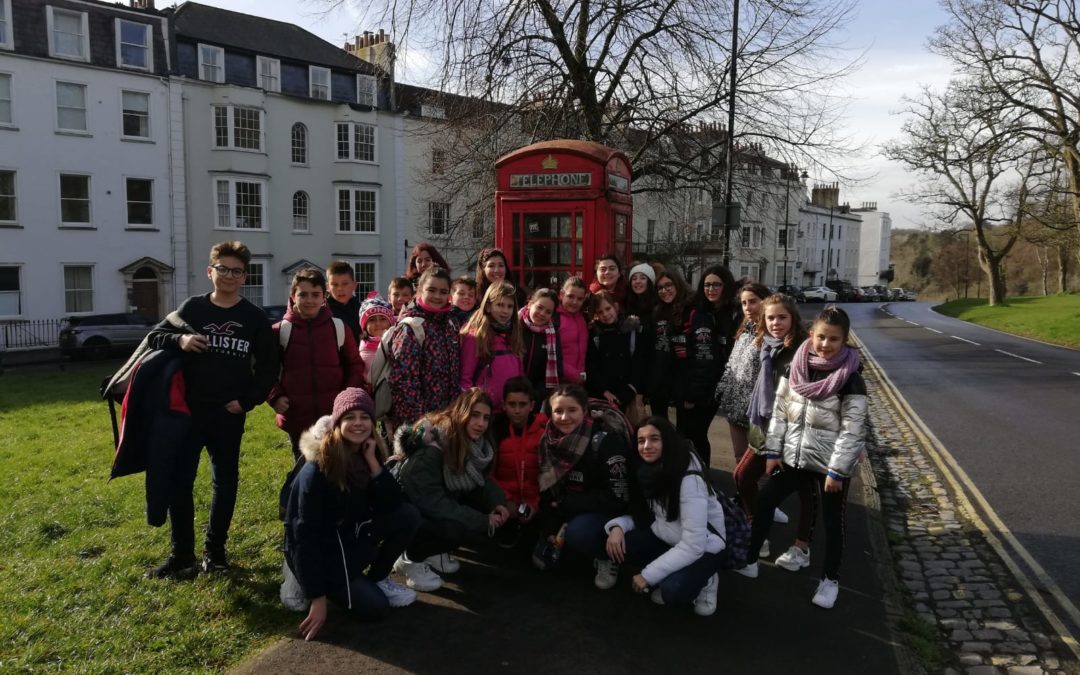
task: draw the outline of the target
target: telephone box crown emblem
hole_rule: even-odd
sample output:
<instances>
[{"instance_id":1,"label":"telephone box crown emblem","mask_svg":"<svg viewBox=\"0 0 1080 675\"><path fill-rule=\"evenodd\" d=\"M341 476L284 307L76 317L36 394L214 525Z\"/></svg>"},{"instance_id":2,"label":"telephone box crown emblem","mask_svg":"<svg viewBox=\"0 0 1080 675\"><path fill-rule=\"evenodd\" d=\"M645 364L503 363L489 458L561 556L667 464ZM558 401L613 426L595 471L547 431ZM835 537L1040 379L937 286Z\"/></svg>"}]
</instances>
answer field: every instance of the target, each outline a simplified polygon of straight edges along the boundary
<instances>
[{"instance_id":1,"label":"telephone box crown emblem","mask_svg":"<svg viewBox=\"0 0 1080 675\"><path fill-rule=\"evenodd\" d=\"M557 169L559 164L558 160L549 154L542 162L542 168L546 170L553 170Z\"/></svg>"}]
</instances>

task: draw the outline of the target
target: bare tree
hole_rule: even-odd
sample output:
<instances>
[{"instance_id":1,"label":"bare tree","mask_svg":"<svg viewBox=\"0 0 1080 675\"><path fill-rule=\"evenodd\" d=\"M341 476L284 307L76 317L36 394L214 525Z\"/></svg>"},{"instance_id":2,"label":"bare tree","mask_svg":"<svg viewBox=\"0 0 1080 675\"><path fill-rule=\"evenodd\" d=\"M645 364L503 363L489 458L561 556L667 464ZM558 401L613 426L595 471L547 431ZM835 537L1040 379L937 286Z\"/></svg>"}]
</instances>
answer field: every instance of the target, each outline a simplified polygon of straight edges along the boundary
<instances>
[{"instance_id":1,"label":"bare tree","mask_svg":"<svg viewBox=\"0 0 1080 675\"><path fill-rule=\"evenodd\" d=\"M951 234L965 234L964 238L951 237L933 256L930 265L931 273L937 286L947 293L951 292L955 298L967 297L972 277L974 255L967 240L967 230Z\"/></svg>"}]
</instances>

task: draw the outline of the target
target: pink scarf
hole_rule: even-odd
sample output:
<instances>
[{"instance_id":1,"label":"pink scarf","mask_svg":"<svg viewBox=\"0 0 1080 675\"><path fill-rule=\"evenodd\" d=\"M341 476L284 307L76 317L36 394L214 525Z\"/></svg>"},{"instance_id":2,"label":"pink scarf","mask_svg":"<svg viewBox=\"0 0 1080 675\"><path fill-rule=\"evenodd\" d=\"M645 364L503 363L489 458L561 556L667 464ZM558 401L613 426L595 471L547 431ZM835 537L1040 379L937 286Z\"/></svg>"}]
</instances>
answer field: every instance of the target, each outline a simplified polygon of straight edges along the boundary
<instances>
[{"instance_id":1,"label":"pink scarf","mask_svg":"<svg viewBox=\"0 0 1080 675\"><path fill-rule=\"evenodd\" d=\"M825 359L811 353L811 339L806 339L798 349L791 363L789 383L792 389L805 398L813 400L822 400L838 393L852 375L858 371L861 361L857 351L845 345L832 359ZM823 379L811 381L809 375L809 369L832 372Z\"/></svg>"},{"instance_id":2,"label":"pink scarf","mask_svg":"<svg viewBox=\"0 0 1080 675\"><path fill-rule=\"evenodd\" d=\"M547 359L545 373L545 388L553 389L559 386L558 368L557 335L553 319L543 326L537 326L532 323L528 312L529 306L527 305L519 310L519 316L528 330L534 333L545 332Z\"/></svg>"}]
</instances>

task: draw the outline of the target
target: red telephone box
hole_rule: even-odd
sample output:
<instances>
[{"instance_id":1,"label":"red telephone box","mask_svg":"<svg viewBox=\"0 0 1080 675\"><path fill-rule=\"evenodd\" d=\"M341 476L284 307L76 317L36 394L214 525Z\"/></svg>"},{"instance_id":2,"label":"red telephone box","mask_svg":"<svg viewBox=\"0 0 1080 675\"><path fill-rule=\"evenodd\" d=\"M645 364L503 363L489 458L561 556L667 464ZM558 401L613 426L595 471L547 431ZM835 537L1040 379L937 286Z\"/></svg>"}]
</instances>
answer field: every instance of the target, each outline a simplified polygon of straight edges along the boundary
<instances>
[{"instance_id":1,"label":"red telephone box","mask_svg":"<svg viewBox=\"0 0 1080 675\"><path fill-rule=\"evenodd\" d=\"M625 264L630 262L632 251L632 208L630 163L621 151L587 141L559 140L538 143L518 149L497 160L496 225L495 233L496 245L504 251L520 283L531 289L543 287L557 288L567 276L578 275L588 282L594 278L594 260L604 253L615 252Z\"/></svg>"}]
</instances>

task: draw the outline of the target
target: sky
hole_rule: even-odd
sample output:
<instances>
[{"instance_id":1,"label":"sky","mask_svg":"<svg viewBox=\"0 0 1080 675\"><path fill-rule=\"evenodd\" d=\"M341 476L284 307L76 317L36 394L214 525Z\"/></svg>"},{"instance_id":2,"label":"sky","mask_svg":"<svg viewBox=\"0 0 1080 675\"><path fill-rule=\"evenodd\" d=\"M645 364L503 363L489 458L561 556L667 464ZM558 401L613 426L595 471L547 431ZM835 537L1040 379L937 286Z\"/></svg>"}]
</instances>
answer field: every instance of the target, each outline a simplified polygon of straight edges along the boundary
<instances>
[{"instance_id":1,"label":"sky","mask_svg":"<svg viewBox=\"0 0 1080 675\"><path fill-rule=\"evenodd\" d=\"M848 77L843 88L849 98L844 131L862 151L844 160L845 167L838 176L823 169L810 171L810 183L841 181L841 199L856 207L865 202L877 202L879 210L890 212L894 228L932 227L935 221L919 206L904 202L897 193L915 182L902 167L880 156L880 145L898 137L903 118L899 113L904 95L916 96L924 84L940 89L947 83L950 73L949 64L926 49L926 43L936 27L945 22L945 15L936 0L857 0L856 13L843 34L836 37L845 46L839 60L862 56L862 67ZM348 36L388 27L363 25L364 17L358 8L363 0L345 0L329 11L325 0L197 0L201 3L296 24L335 44L344 44ZM397 76L400 81L422 84L429 65L423 53L410 49L400 61Z\"/></svg>"}]
</instances>

